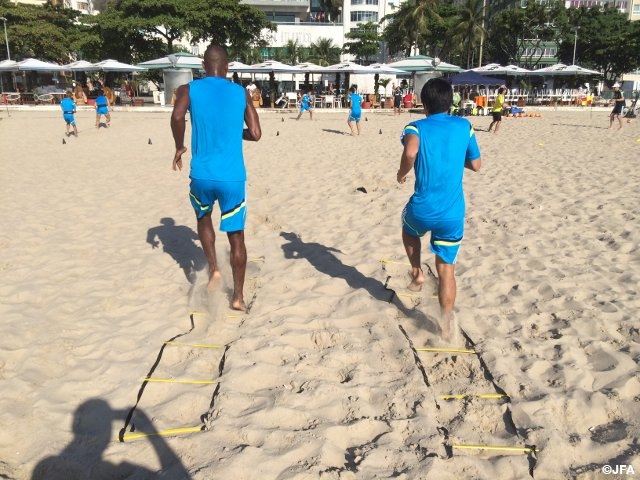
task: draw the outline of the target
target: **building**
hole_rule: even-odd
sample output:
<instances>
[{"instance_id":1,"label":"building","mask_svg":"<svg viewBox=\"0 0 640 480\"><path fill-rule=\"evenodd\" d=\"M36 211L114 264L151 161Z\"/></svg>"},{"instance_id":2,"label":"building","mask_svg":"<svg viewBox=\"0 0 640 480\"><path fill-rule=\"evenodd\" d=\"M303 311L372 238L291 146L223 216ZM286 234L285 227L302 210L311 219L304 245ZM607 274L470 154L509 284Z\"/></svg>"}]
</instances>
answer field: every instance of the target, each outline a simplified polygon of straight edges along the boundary
<instances>
[{"instance_id":1,"label":"building","mask_svg":"<svg viewBox=\"0 0 640 480\"><path fill-rule=\"evenodd\" d=\"M61 5L67 8L71 8L79 11L84 14L97 14L98 12L95 8L94 10L93 0L51 0L52 5ZM47 3L47 0L14 0L14 4L20 3L34 5L43 5Z\"/></svg>"}]
</instances>

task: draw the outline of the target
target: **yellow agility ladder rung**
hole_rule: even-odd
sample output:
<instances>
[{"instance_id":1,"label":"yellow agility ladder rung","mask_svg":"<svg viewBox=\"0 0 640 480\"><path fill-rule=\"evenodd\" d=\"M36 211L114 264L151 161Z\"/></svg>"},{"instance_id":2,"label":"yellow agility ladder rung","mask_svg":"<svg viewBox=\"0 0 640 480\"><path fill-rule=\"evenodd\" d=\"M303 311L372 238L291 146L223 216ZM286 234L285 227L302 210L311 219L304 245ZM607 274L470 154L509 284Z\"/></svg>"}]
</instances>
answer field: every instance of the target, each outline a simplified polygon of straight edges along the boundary
<instances>
[{"instance_id":1,"label":"yellow agility ladder rung","mask_svg":"<svg viewBox=\"0 0 640 480\"><path fill-rule=\"evenodd\" d=\"M225 348L225 345L206 344L196 343L188 343L172 341L171 341L162 342L167 345L185 346L203 348L207 348L216 349Z\"/></svg>"},{"instance_id":2,"label":"yellow agility ladder rung","mask_svg":"<svg viewBox=\"0 0 640 480\"><path fill-rule=\"evenodd\" d=\"M452 353L469 354L473 354L477 353L475 350L461 349L439 348L431 347L420 347L415 349L418 351L430 352L441 353Z\"/></svg>"},{"instance_id":3,"label":"yellow agility ladder rung","mask_svg":"<svg viewBox=\"0 0 640 480\"><path fill-rule=\"evenodd\" d=\"M206 312L198 311L193 311L192 310L191 315L196 316L207 316L210 315Z\"/></svg>"},{"instance_id":4,"label":"yellow agility ladder rung","mask_svg":"<svg viewBox=\"0 0 640 480\"><path fill-rule=\"evenodd\" d=\"M219 383L215 380L185 380L166 378L159 378L147 377L143 380L147 382L168 383L193 384L212 384Z\"/></svg>"},{"instance_id":5,"label":"yellow agility ladder rung","mask_svg":"<svg viewBox=\"0 0 640 480\"><path fill-rule=\"evenodd\" d=\"M491 393L487 394L458 394L442 395L437 398L447 400L462 399L471 398L490 399L494 399L509 398L508 395L496 393Z\"/></svg>"},{"instance_id":6,"label":"yellow agility ladder rung","mask_svg":"<svg viewBox=\"0 0 640 480\"><path fill-rule=\"evenodd\" d=\"M171 429L161 431L152 433L129 433L122 436L122 441L130 440L155 436L164 436L182 434L198 432L203 430L202 426L198 427L187 427Z\"/></svg>"},{"instance_id":7,"label":"yellow agility ladder rung","mask_svg":"<svg viewBox=\"0 0 640 480\"><path fill-rule=\"evenodd\" d=\"M381 259L380 262L382 263L395 264L411 266L411 264L407 262L394 261L394 260Z\"/></svg>"},{"instance_id":8,"label":"yellow agility ladder rung","mask_svg":"<svg viewBox=\"0 0 640 480\"><path fill-rule=\"evenodd\" d=\"M465 445L451 445L455 449L462 449L466 450L477 449L483 450L502 451L507 451L527 453L536 453L540 451L540 450L534 447L523 447L505 446L483 445Z\"/></svg>"}]
</instances>

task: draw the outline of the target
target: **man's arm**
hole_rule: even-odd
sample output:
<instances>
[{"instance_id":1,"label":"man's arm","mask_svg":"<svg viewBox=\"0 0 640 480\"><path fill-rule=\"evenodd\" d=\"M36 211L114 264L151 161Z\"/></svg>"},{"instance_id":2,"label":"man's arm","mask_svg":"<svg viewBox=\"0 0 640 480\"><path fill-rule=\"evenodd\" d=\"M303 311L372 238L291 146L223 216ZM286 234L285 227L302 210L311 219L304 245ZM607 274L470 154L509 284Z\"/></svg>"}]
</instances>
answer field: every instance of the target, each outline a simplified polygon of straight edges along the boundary
<instances>
[{"instance_id":1,"label":"man's arm","mask_svg":"<svg viewBox=\"0 0 640 480\"><path fill-rule=\"evenodd\" d=\"M243 139L250 141L256 141L260 140L261 136L261 128L258 114L247 91L246 93L247 101L244 115L244 119L247 126L243 131Z\"/></svg>"},{"instance_id":2,"label":"man's arm","mask_svg":"<svg viewBox=\"0 0 640 480\"><path fill-rule=\"evenodd\" d=\"M175 145L175 151L173 159L172 167L174 171L177 169L182 170L182 154L186 152L186 148L184 145L184 140L186 124L186 113L190 105L189 90L189 84L181 85L177 90L176 97L171 118L171 128Z\"/></svg>"},{"instance_id":3,"label":"man's arm","mask_svg":"<svg viewBox=\"0 0 640 480\"><path fill-rule=\"evenodd\" d=\"M481 167L481 159L479 156L477 159L471 160L466 160L465 163L465 168L469 169L475 172L479 171Z\"/></svg>"},{"instance_id":4,"label":"man's arm","mask_svg":"<svg viewBox=\"0 0 640 480\"><path fill-rule=\"evenodd\" d=\"M419 148L419 136L412 134L405 134L404 139L404 148L399 169L397 173L397 179L398 183L405 183L407 174L413 169Z\"/></svg>"}]
</instances>

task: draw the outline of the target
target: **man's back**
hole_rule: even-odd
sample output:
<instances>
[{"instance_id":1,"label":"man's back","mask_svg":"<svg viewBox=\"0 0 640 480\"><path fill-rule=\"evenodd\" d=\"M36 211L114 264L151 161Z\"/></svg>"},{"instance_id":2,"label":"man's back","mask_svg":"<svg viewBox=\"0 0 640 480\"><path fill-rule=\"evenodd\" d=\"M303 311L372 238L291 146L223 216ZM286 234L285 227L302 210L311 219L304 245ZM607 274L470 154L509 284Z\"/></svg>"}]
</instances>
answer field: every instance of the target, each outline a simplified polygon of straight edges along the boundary
<instances>
[{"instance_id":1,"label":"man's back","mask_svg":"<svg viewBox=\"0 0 640 480\"><path fill-rule=\"evenodd\" d=\"M61 108L64 113L73 113L73 112L76 108L76 106L74 102L71 98L67 97L61 100L60 104Z\"/></svg>"},{"instance_id":2,"label":"man's back","mask_svg":"<svg viewBox=\"0 0 640 480\"><path fill-rule=\"evenodd\" d=\"M246 181L246 174L242 150L242 137L245 110L247 104L245 90L240 86L223 78L209 76L189 83L190 108L192 124L192 145L191 178L221 181Z\"/></svg>"},{"instance_id":3,"label":"man's back","mask_svg":"<svg viewBox=\"0 0 640 480\"><path fill-rule=\"evenodd\" d=\"M424 218L437 219L457 218L464 215L465 206L462 182L465 161L474 159L480 156L472 126L466 119L441 113L413 122L406 127L404 132L418 136L420 141L418 154L415 164L415 190L412 201L421 212Z\"/></svg>"}]
</instances>

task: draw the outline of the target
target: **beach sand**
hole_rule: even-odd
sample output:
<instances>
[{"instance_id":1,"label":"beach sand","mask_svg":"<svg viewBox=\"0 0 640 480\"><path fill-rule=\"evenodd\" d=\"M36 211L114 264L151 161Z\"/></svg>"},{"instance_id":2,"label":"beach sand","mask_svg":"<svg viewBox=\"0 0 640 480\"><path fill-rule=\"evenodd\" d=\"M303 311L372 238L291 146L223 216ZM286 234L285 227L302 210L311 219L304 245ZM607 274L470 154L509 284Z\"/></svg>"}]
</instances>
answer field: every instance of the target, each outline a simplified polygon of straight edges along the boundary
<instances>
[{"instance_id":1,"label":"beach sand","mask_svg":"<svg viewBox=\"0 0 640 480\"><path fill-rule=\"evenodd\" d=\"M360 137L349 136L345 112L320 112L295 122L296 113L260 112L263 140L245 143L248 183L246 315L229 310L231 281L226 237L219 234L217 244L225 281L219 291L207 294L205 264L188 198L188 161L183 172L172 172L173 142L169 126L170 111L115 110L110 128L95 129L91 110L78 112L79 138L66 138L61 111L32 109L0 113L1 176L0 293L0 479L89 479L108 478L231 479L577 479L616 478L605 470L640 473L640 308L639 191L640 121L608 131L608 110L540 109L538 118L505 118L498 134L486 133L491 117L472 117L484 163L480 173L466 172L467 224L457 267L457 320L461 331L451 343L441 340L434 278L430 275L421 293L407 291L409 268L401 241L400 212L412 192L413 174L403 186L395 181L401 150L400 131L417 113L365 112ZM422 251L425 271L436 269L426 243Z\"/></svg>"}]
</instances>

